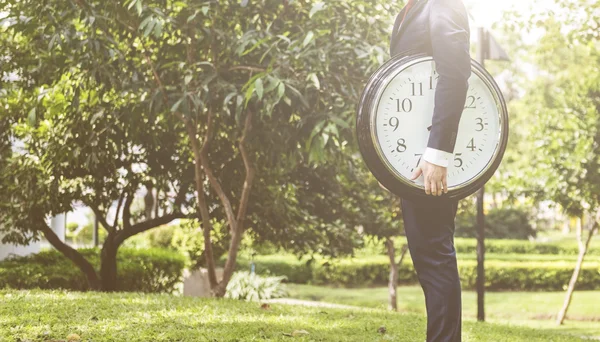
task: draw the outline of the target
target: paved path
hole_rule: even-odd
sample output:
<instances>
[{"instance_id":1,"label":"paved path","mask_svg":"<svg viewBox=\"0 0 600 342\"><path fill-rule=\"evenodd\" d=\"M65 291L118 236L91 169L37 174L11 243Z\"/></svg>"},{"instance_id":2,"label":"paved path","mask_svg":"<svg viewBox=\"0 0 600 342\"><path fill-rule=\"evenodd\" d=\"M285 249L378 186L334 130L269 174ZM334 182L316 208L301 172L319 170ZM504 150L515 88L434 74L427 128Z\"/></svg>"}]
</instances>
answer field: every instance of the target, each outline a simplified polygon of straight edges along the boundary
<instances>
[{"instance_id":1,"label":"paved path","mask_svg":"<svg viewBox=\"0 0 600 342\"><path fill-rule=\"evenodd\" d=\"M317 307L333 308L348 309L359 309L364 310L367 308L357 306L345 305L332 303L313 301L303 300L288 298L281 298L277 299L264 300L260 302L263 303L275 304L273 303L284 304L299 305Z\"/></svg>"}]
</instances>

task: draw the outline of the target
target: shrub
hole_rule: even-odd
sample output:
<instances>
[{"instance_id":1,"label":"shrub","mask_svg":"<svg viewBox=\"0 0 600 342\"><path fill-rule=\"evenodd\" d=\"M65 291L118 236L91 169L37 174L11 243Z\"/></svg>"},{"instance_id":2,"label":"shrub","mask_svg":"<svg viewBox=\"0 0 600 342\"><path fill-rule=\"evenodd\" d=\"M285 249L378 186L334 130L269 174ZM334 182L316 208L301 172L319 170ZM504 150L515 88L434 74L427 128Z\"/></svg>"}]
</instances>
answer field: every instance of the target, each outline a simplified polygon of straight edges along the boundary
<instances>
[{"instance_id":1,"label":"shrub","mask_svg":"<svg viewBox=\"0 0 600 342\"><path fill-rule=\"evenodd\" d=\"M299 261L292 256L262 256L255 259L257 274L275 274L285 276L293 283L351 287L385 286L388 282L389 272L389 263L386 257L382 256L363 257L359 259L347 259L323 262L319 260L307 265L305 261ZM512 260L507 261L489 260L486 263L486 289L493 290L560 291L565 289L572 274L575 261L553 261L549 262ZM600 260L585 262L576 288L582 290L600 290ZM459 259L459 268L463 289L475 289L477 261L472 259L463 260ZM414 284L418 282L411 260L407 258L399 268L398 283L403 284ZM239 268L247 268L246 260L240 260ZM296 271L302 269L302 274Z\"/></svg>"},{"instance_id":2,"label":"shrub","mask_svg":"<svg viewBox=\"0 0 600 342\"><path fill-rule=\"evenodd\" d=\"M286 278L285 276L273 277L265 277L249 272L236 272L232 277L227 287L227 291L225 297L228 298L252 301L257 301L267 299L286 297L289 294L281 282Z\"/></svg>"},{"instance_id":3,"label":"shrub","mask_svg":"<svg viewBox=\"0 0 600 342\"><path fill-rule=\"evenodd\" d=\"M30 289L34 288L47 289L63 289L79 291L90 290L84 274L59 252L54 249L23 257L13 257L0 262L0 288ZM176 289L176 285L181 282L185 260L183 256L177 253L158 249L140 250L121 248L117 254L118 276L118 290L132 292L162 292L171 293ZM99 249L80 249L79 252L83 254L98 271L100 266Z\"/></svg>"},{"instance_id":4,"label":"shrub","mask_svg":"<svg viewBox=\"0 0 600 342\"><path fill-rule=\"evenodd\" d=\"M486 214L485 221L485 233L487 238L500 239L512 239L525 240L536 236L536 232L533 228L530 222L530 214L528 210L520 208L503 207L491 210ZM456 223L456 237L476 237L476 219L475 212L471 210L467 210L457 214Z\"/></svg>"},{"instance_id":5,"label":"shrub","mask_svg":"<svg viewBox=\"0 0 600 342\"><path fill-rule=\"evenodd\" d=\"M578 255L578 247L575 240L571 243L567 244L563 243L548 243L534 242L519 240L500 240L486 239L485 245L486 253L509 254L543 254L566 255ZM475 254L477 243L475 239L457 238L455 241L455 248L459 254ZM600 256L600 248L596 247L592 244L588 252L589 255ZM407 242L404 240L398 243Z\"/></svg>"}]
</instances>

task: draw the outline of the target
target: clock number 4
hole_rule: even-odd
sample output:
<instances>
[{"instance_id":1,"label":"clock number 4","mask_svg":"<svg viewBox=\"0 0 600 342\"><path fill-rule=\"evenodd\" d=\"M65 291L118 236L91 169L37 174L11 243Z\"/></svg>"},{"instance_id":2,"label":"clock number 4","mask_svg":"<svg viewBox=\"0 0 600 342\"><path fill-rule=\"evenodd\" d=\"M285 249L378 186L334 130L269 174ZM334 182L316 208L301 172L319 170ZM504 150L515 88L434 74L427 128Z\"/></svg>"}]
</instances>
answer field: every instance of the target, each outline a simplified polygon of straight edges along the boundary
<instances>
[{"instance_id":1,"label":"clock number 4","mask_svg":"<svg viewBox=\"0 0 600 342\"><path fill-rule=\"evenodd\" d=\"M467 148L471 150L471 151L475 151L476 147L475 145L474 138L472 138L467 146Z\"/></svg>"},{"instance_id":2,"label":"clock number 4","mask_svg":"<svg viewBox=\"0 0 600 342\"><path fill-rule=\"evenodd\" d=\"M400 99L396 99L397 105L397 112L411 112L413 107L412 101L409 99L407 98L401 101Z\"/></svg>"}]
</instances>

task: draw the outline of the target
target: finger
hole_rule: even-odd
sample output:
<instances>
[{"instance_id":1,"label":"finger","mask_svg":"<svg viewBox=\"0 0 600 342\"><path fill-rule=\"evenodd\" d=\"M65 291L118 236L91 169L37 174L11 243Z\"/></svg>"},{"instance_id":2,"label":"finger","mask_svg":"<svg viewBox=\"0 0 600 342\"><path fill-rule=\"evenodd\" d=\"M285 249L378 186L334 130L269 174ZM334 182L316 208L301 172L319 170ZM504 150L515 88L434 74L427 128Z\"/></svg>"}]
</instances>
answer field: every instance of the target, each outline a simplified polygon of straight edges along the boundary
<instances>
[{"instance_id":1,"label":"finger","mask_svg":"<svg viewBox=\"0 0 600 342\"><path fill-rule=\"evenodd\" d=\"M439 184L438 182L437 192L437 196L442 196L444 189L443 184L441 181Z\"/></svg>"},{"instance_id":2,"label":"finger","mask_svg":"<svg viewBox=\"0 0 600 342\"><path fill-rule=\"evenodd\" d=\"M428 196L430 194L431 190L430 185L431 187L431 183L426 177L424 180L424 186L425 192Z\"/></svg>"},{"instance_id":3,"label":"finger","mask_svg":"<svg viewBox=\"0 0 600 342\"><path fill-rule=\"evenodd\" d=\"M444 193L448 193L447 178L448 177L444 177L442 180L444 191Z\"/></svg>"},{"instance_id":4,"label":"finger","mask_svg":"<svg viewBox=\"0 0 600 342\"><path fill-rule=\"evenodd\" d=\"M413 173L411 179L412 180L416 180L423 172L424 171L420 168L422 167L417 167L417 168Z\"/></svg>"},{"instance_id":5,"label":"finger","mask_svg":"<svg viewBox=\"0 0 600 342\"><path fill-rule=\"evenodd\" d=\"M437 182L431 181L430 184L431 190L431 194L435 196L437 196Z\"/></svg>"}]
</instances>

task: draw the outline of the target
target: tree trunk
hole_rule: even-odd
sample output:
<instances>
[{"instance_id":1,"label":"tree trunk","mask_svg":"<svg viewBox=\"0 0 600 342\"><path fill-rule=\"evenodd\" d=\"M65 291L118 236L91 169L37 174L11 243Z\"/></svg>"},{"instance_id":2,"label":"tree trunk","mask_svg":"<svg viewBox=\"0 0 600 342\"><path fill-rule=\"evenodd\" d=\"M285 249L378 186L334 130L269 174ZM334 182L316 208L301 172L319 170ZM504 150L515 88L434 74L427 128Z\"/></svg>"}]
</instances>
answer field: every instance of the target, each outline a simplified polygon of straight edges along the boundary
<instances>
[{"instance_id":1,"label":"tree trunk","mask_svg":"<svg viewBox=\"0 0 600 342\"><path fill-rule=\"evenodd\" d=\"M232 233L232 239L231 241L227 259L223 272L223 277L219 284L214 291L216 297L223 297L226 293L226 289L229 282L235 270L236 261L243 234L243 231L237 231Z\"/></svg>"},{"instance_id":2,"label":"tree trunk","mask_svg":"<svg viewBox=\"0 0 600 342\"><path fill-rule=\"evenodd\" d=\"M402 263L408 249L407 244L402 247L400 260L396 264L395 257L395 248L394 243L392 238L387 238L386 243L387 251L390 263L390 273L388 286L389 294L390 294L389 301L389 309L394 311L398 311L397 306L397 289L398 269Z\"/></svg>"},{"instance_id":3,"label":"tree trunk","mask_svg":"<svg viewBox=\"0 0 600 342\"><path fill-rule=\"evenodd\" d=\"M582 223L578 224L577 229L577 237L578 241L579 249L578 259L573 273L568 286L565 299L562 308L559 312L556 320L557 325L562 325L566 317L568 309L572 300L572 296L581 270L584 259L589 247L590 242L595 233L598 228L598 225L594 218L590 218L594 223L585 242L582 239Z\"/></svg>"},{"instance_id":4,"label":"tree trunk","mask_svg":"<svg viewBox=\"0 0 600 342\"><path fill-rule=\"evenodd\" d=\"M477 192L477 271L476 287L477 291L477 320L482 322L485 321L485 304L484 300L485 290L485 270L484 266L485 254L485 218L484 209L485 189L485 185Z\"/></svg>"},{"instance_id":5,"label":"tree trunk","mask_svg":"<svg viewBox=\"0 0 600 342\"><path fill-rule=\"evenodd\" d=\"M201 154L202 152L196 136L197 131L194 123L189 120L186 121L186 126L193 154L194 154L195 172L195 183L197 206L201 216L204 239L204 252L210 287L211 289L215 289L218 285L218 281L216 277L216 267L215 265L210 234L212 230L212 225L210 221L210 216L204 192L204 174L202 170Z\"/></svg>"},{"instance_id":6,"label":"tree trunk","mask_svg":"<svg viewBox=\"0 0 600 342\"><path fill-rule=\"evenodd\" d=\"M105 292L113 292L117 290L117 259L116 259L118 248L119 246L114 242L115 234L110 233L105 242L101 251L101 263L100 270L101 286L101 290Z\"/></svg>"},{"instance_id":7,"label":"tree trunk","mask_svg":"<svg viewBox=\"0 0 600 342\"><path fill-rule=\"evenodd\" d=\"M39 223L41 230L49 243L77 266L85 275L89 286L91 290L96 291L101 290L101 283L95 270L91 264L75 249L62 242L58 236L54 232L42 219Z\"/></svg>"},{"instance_id":8,"label":"tree trunk","mask_svg":"<svg viewBox=\"0 0 600 342\"><path fill-rule=\"evenodd\" d=\"M395 249L393 241L390 237L386 241L387 251L390 262L390 271L388 287L389 295L389 306L388 306L390 310L397 311L397 285L398 271L398 267L395 261Z\"/></svg>"}]
</instances>

